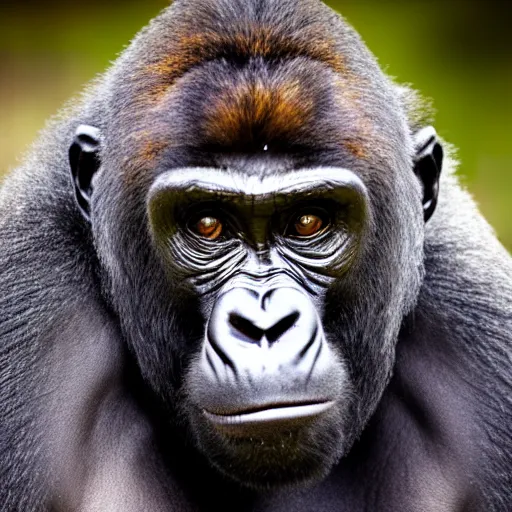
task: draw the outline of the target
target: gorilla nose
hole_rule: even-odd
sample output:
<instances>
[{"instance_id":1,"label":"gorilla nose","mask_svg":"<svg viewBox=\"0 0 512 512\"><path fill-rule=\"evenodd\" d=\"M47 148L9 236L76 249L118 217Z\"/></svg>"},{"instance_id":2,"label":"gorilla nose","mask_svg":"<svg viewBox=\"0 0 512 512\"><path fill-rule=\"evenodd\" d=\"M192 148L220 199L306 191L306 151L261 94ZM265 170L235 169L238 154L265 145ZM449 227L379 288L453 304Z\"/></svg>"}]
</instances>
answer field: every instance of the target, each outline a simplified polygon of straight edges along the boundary
<instances>
[{"instance_id":1,"label":"gorilla nose","mask_svg":"<svg viewBox=\"0 0 512 512\"><path fill-rule=\"evenodd\" d=\"M287 342L294 345L295 349L306 346L311 339L315 337L318 329L318 323L313 305L304 293L292 288L278 288L259 293L253 290L244 288L236 288L226 293L217 301L211 316L208 332L208 336L215 344L224 345L237 341L242 344L255 344L261 347Z\"/></svg>"},{"instance_id":2,"label":"gorilla nose","mask_svg":"<svg viewBox=\"0 0 512 512\"><path fill-rule=\"evenodd\" d=\"M260 318L247 318L237 312L230 313L229 317L229 321L235 332L239 333L245 339L250 342L261 343L262 339L266 338L270 344L275 342L290 329L295 325L301 314L297 311L294 311L280 319L276 319L269 315L269 320L274 324L267 328L261 326L261 320L266 321L265 315L260 315Z\"/></svg>"}]
</instances>

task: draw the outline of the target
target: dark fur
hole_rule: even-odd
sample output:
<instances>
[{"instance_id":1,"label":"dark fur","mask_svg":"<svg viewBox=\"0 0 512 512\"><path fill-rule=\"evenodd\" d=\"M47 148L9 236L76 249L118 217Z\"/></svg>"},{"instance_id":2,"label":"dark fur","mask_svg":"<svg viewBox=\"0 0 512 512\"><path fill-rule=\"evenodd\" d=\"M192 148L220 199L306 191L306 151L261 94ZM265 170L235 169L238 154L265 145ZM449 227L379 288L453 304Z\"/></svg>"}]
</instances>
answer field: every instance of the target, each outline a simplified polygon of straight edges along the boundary
<instances>
[{"instance_id":1,"label":"dark fur","mask_svg":"<svg viewBox=\"0 0 512 512\"><path fill-rule=\"evenodd\" d=\"M180 0L143 30L108 73L94 83L81 100L48 126L22 166L7 179L0 194L0 407L0 510L31 512L53 510L137 510L386 511L507 511L512 509L512 262L453 175L454 162L445 163L438 209L422 233L419 185L412 176L412 133L426 122L414 94L389 82L352 28L316 0ZM197 300L160 277L166 273L151 248L146 221L145 193L161 169L186 166L245 167L256 174L250 155L267 142L273 151L272 172L343 162L359 173L369 188L376 215L374 236L358 269L329 292L324 324L348 361L358 399L350 436L359 439L326 479L313 487L266 494L245 490L221 477L196 450L176 403L183 403L182 377L203 335ZM69 175L68 150L78 124L98 126L102 131L100 184L93 200L93 232L78 212Z\"/></svg>"}]
</instances>

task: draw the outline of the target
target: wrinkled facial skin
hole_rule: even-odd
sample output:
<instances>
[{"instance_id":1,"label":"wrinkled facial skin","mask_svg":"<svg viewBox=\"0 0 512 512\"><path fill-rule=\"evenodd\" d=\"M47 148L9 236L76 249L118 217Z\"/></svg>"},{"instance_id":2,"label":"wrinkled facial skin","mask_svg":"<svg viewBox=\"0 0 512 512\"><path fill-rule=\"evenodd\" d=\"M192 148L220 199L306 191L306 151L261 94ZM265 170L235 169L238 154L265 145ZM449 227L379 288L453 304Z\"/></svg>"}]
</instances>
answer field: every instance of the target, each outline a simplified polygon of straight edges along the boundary
<instances>
[{"instance_id":1,"label":"wrinkled facial skin","mask_svg":"<svg viewBox=\"0 0 512 512\"><path fill-rule=\"evenodd\" d=\"M366 188L356 175L343 169L322 168L315 170L297 171L284 182L275 178L246 177L217 170L195 169L163 173L149 190L148 209L153 237L171 275L200 297L206 322L203 344L188 369L184 384L187 398L186 412L200 447L218 468L237 480L259 486L308 480L324 476L343 452L347 430L344 426L351 416L351 384L346 365L324 333L321 317L326 292L332 282L348 271L359 251L370 217Z\"/></svg>"}]
</instances>

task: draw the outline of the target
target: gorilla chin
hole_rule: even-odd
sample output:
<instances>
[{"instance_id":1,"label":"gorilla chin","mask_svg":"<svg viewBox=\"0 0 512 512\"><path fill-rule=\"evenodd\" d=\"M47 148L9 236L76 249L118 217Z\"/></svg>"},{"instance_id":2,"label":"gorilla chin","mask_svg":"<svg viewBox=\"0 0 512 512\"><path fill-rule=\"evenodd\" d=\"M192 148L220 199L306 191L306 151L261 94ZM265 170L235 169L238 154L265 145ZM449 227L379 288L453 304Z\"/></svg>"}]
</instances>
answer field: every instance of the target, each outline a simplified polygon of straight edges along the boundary
<instances>
[{"instance_id":1,"label":"gorilla chin","mask_svg":"<svg viewBox=\"0 0 512 512\"><path fill-rule=\"evenodd\" d=\"M339 403L332 401L326 403L297 406L270 408L237 416L226 416L211 414L194 406L189 416L192 427L199 449L214 466L225 475L246 487L258 490L270 490L282 487L292 487L313 484L325 478L344 453L347 445L343 425L346 415Z\"/></svg>"}]
</instances>

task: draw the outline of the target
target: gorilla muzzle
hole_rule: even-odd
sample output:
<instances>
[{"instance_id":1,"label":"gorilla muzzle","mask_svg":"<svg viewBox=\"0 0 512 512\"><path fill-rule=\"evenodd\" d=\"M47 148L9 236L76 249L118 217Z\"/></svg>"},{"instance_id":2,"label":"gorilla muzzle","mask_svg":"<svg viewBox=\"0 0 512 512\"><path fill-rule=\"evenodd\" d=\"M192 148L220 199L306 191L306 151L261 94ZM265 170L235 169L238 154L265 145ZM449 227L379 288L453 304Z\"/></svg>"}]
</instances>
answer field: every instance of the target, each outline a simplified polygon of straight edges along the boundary
<instances>
[{"instance_id":1,"label":"gorilla muzzle","mask_svg":"<svg viewBox=\"0 0 512 512\"><path fill-rule=\"evenodd\" d=\"M221 295L214 305L206 331L201 363L203 377L209 384L205 402L201 404L205 415L216 428L231 435L247 435L254 432L260 433L269 428L275 429L279 425L301 424L322 414L334 405L338 394L328 383L332 356L326 341L319 316L310 298L302 291L294 287L271 287L266 286L234 287Z\"/></svg>"}]
</instances>

